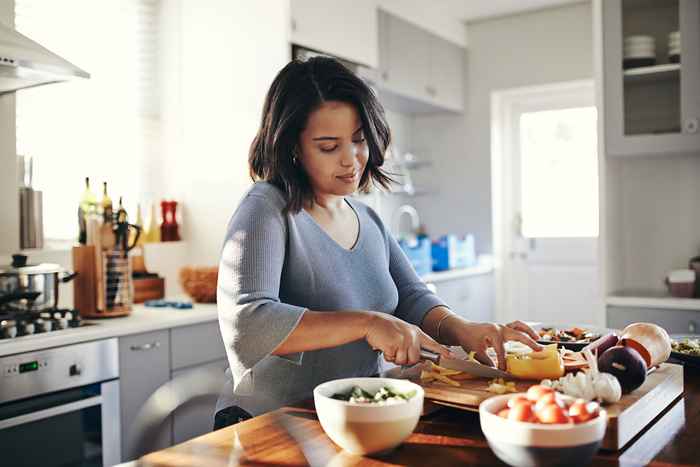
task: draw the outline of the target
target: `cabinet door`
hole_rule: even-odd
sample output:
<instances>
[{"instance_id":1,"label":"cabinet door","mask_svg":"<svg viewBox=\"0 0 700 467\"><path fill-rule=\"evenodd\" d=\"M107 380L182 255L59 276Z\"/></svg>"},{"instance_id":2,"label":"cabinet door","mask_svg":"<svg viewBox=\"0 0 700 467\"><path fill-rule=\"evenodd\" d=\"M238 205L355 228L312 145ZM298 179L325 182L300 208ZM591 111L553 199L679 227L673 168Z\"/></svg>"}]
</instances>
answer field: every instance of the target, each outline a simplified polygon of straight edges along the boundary
<instances>
[{"instance_id":1,"label":"cabinet door","mask_svg":"<svg viewBox=\"0 0 700 467\"><path fill-rule=\"evenodd\" d=\"M697 152L700 148L700 131L698 124L700 101L698 94L700 90L700 48L698 28L699 10L698 0L681 0L677 2L624 2L620 0L606 0L601 2L603 29L602 53L603 57L603 98L605 117L605 142L607 154L611 156L626 156ZM657 62L662 67L644 67L623 71L623 37L638 34L649 35L655 37ZM670 65L666 56L668 33L676 29L680 30L682 45L680 66Z\"/></svg>"},{"instance_id":2,"label":"cabinet door","mask_svg":"<svg viewBox=\"0 0 700 467\"><path fill-rule=\"evenodd\" d=\"M430 81L428 91L436 103L442 107L458 111L463 110L464 57L466 53L465 49L439 37L433 36L431 41L430 66Z\"/></svg>"},{"instance_id":3,"label":"cabinet door","mask_svg":"<svg viewBox=\"0 0 700 467\"><path fill-rule=\"evenodd\" d=\"M171 364L172 370L188 367L226 358L225 348L221 336L218 321L214 321L188 326L179 327L171 329L171 345L172 353Z\"/></svg>"},{"instance_id":4,"label":"cabinet door","mask_svg":"<svg viewBox=\"0 0 700 467\"><path fill-rule=\"evenodd\" d=\"M378 67L378 30L376 0L356 0L352 2L333 2L325 0L291 0L292 27L291 36L293 43L322 52L334 55L347 60L373 67Z\"/></svg>"},{"instance_id":5,"label":"cabinet door","mask_svg":"<svg viewBox=\"0 0 700 467\"><path fill-rule=\"evenodd\" d=\"M395 16L388 15L387 28L387 49L386 56L388 61L383 77L383 84L394 92L407 96L430 101L432 97L429 92L430 45L431 35L425 31Z\"/></svg>"},{"instance_id":6,"label":"cabinet door","mask_svg":"<svg viewBox=\"0 0 700 467\"><path fill-rule=\"evenodd\" d=\"M189 401L175 410L172 415L173 444L177 444L212 431L214 417L214 413L219 392L195 398ZM172 371L172 381L185 380L188 374L192 374L193 371L203 369L211 369L215 374L219 374L218 383L212 386L223 387L225 380L225 371L228 367L228 360L222 359L206 365L202 365L190 368Z\"/></svg>"},{"instance_id":7,"label":"cabinet door","mask_svg":"<svg viewBox=\"0 0 700 467\"><path fill-rule=\"evenodd\" d=\"M136 451L138 442L135 423L137 417L146 401L157 389L170 380L170 357L169 331L165 330L119 338L120 390L121 424L122 442L122 461L132 460L145 453ZM153 445L145 448L150 451L167 447L171 445L171 422L169 417L163 424Z\"/></svg>"}]
</instances>

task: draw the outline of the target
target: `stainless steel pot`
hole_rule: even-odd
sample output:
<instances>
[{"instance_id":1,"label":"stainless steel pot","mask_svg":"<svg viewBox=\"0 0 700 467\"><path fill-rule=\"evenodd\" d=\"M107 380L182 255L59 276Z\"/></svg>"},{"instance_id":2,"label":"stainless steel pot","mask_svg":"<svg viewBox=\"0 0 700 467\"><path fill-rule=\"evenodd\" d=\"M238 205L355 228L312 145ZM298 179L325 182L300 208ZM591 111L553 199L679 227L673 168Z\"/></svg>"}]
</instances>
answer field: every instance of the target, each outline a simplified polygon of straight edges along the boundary
<instances>
[{"instance_id":1,"label":"stainless steel pot","mask_svg":"<svg viewBox=\"0 0 700 467\"><path fill-rule=\"evenodd\" d=\"M13 255L13 263L8 266L0 266L0 307L9 307L16 310L31 311L41 311L58 307L59 289L59 284L71 281L77 274L64 268L57 264L45 263L34 265L25 264L28 258L24 255Z\"/></svg>"}]
</instances>

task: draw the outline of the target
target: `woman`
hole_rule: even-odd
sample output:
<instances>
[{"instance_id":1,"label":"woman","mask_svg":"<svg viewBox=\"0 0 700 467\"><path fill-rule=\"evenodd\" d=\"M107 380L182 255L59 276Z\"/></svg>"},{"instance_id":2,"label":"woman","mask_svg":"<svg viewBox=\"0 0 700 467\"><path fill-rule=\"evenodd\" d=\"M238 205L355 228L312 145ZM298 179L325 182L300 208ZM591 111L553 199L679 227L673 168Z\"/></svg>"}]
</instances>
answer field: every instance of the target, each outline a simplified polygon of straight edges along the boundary
<instances>
[{"instance_id":1,"label":"woman","mask_svg":"<svg viewBox=\"0 0 700 467\"><path fill-rule=\"evenodd\" d=\"M314 386L334 378L376 375L380 356L399 365L418 363L421 348L449 356L448 344L474 351L481 362L493 364L485 349L494 347L500 368L505 366L504 341L517 340L538 351L535 332L521 321L504 325L470 322L452 313L442 300L428 290L374 210L348 196L358 191L367 191L373 183L387 188L392 179L381 169L391 135L381 106L371 88L337 61L327 58L313 58L304 62L292 61L274 79L264 105L261 127L251 146L248 165L255 184L242 199L229 224L219 270L218 303L219 319L233 380L218 403L217 426L222 426L311 396Z\"/></svg>"}]
</instances>

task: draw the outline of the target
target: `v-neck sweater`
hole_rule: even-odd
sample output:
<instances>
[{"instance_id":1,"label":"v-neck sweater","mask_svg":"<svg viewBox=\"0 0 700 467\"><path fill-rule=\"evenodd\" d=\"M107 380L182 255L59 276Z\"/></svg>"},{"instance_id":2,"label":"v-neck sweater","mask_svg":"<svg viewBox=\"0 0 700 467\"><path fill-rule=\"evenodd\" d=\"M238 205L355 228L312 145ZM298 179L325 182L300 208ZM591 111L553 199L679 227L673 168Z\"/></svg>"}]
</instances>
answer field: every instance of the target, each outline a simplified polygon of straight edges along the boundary
<instances>
[{"instance_id":1,"label":"v-neck sweater","mask_svg":"<svg viewBox=\"0 0 700 467\"><path fill-rule=\"evenodd\" d=\"M419 326L430 309L445 303L431 292L417 274L394 238L373 209L358 200L345 198L359 220L358 238L350 250L337 243L307 212L285 213L286 195L273 184L258 181L245 194L229 222L219 266L217 299L220 328L233 380L224 390L218 406L237 405L254 415L269 411L298 400L311 397L314 386L331 379L373 375L379 371L379 353L362 340L330 348L282 356L270 355L296 327L305 311L366 310L390 314Z\"/></svg>"}]
</instances>

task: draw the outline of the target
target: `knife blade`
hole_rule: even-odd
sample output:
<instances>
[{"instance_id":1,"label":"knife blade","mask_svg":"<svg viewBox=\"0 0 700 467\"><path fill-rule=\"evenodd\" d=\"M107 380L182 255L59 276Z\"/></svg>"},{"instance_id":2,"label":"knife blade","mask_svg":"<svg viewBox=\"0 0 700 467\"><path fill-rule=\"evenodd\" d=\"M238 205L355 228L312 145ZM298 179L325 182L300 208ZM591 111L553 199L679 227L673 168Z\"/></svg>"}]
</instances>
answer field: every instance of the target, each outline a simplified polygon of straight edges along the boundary
<instances>
[{"instance_id":1,"label":"knife blade","mask_svg":"<svg viewBox=\"0 0 700 467\"><path fill-rule=\"evenodd\" d=\"M461 371L470 374L481 377L511 379L515 379L515 377L509 373L500 369L488 366L475 361L463 359L444 357L440 355L423 349L420 354L421 359L431 361L444 368Z\"/></svg>"}]
</instances>

